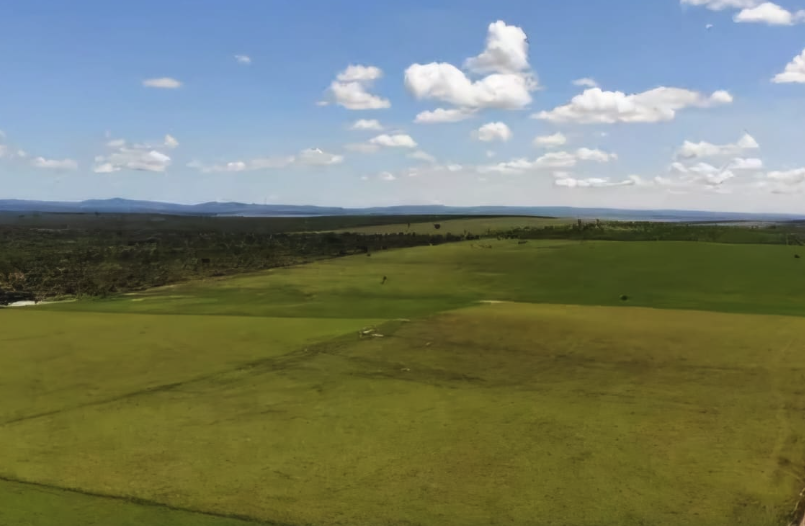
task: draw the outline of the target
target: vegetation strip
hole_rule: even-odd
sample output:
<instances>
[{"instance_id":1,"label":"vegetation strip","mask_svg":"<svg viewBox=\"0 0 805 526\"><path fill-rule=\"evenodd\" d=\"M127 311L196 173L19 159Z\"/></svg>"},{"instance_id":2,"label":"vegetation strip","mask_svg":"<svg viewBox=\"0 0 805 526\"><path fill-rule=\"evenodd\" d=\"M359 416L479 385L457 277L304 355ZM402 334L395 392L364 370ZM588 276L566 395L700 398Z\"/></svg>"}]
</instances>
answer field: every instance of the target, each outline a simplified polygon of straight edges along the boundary
<instances>
[{"instance_id":1,"label":"vegetation strip","mask_svg":"<svg viewBox=\"0 0 805 526\"><path fill-rule=\"evenodd\" d=\"M178 507L163 503L140 498L86 491L78 488L61 487L56 485L42 483L18 479L0 474L0 481L28 486L48 490L55 490L92 497L121 501L138 505L164 509L173 511L189 513L216 518L237 520L261 526L294 526L287 523L271 522L267 522L253 517L236 514L221 514L202 510Z\"/></svg>"}]
</instances>

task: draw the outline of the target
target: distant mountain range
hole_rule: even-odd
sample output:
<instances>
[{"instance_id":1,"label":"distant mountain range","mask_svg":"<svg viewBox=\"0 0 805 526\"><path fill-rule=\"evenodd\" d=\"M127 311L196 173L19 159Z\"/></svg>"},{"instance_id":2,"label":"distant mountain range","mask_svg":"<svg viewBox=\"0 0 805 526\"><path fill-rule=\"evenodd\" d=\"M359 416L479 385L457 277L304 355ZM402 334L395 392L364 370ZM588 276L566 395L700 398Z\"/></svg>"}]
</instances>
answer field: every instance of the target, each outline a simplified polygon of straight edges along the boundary
<instances>
[{"instance_id":1,"label":"distant mountain range","mask_svg":"<svg viewBox=\"0 0 805 526\"><path fill-rule=\"evenodd\" d=\"M391 215L516 215L634 220L677 221L777 221L805 220L805 214L791 214L716 212L673 210L639 210L596 208L482 206L472 207L452 207L437 205L422 205L358 208L325 207L302 205L265 205L230 202L211 202L193 205L131 200L117 198L102 200L90 200L78 202L35 201L19 200L0 200L0 213L114 213L219 216L279 217L298 216Z\"/></svg>"}]
</instances>

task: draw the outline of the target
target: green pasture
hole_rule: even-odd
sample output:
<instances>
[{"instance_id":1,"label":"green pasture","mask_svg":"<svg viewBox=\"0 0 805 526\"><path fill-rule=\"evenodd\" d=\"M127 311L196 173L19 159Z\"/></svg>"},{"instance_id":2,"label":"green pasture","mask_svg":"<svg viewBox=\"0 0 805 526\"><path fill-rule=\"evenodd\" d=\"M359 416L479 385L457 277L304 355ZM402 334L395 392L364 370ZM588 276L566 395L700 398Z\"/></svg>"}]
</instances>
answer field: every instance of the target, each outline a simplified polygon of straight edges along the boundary
<instances>
[{"instance_id":1,"label":"green pasture","mask_svg":"<svg viewBox=\"0 0 805 526\"><path fill-rule=\"evenodd\" d=\"M347 336L313 346L290 361L269 361L188 382L174 388L66 410L0 427L0 469L5 477L102 494L121 495L205 512L243 514L272 524L406 524L485 525L490 524L631 525L693 523L699 525L782 525L792 510L804 476L805 390L805 319L631 308L494 304L450 312L416 322L392 322L377 328L382 337Z\"/></svg>"},{"instance_id":2,"label":"green pasture","mask_svg":"<svg viewBox=\"0 0 805 526\"><path fill-rule=\"evenodd\" d=\"M382 526L478 525L627 526L692 524L706 526L787 526L805 481L805 265L794 257L797 247L664 242L480 241L375 253L230 278L188 283L109 299L0 310L0 524L39 526L113 524L127 526L235 526L239 515L267 525L316 526L372 524Z\"/></svg>"},{"instance_id":3,"label":"green pasture","mask_svg":"<svg viewBox=\"0 0 805 526\"><path fill-rule=\"evenodd\" d=\"M546 226L555 226L573 224L575 220L570 219L527 217L516 217L493 217L449 219L438 218L434 221L428 222L422 222L418 219L410 223L382 224L341 228L335 232L349 232L365 234L392 234L403 233L455 235L486 235L518 228L542 228ZM438 224L440 229L434 228Z\"/></svg>"},{"instance_id":4,"label":"green pasture","mask_svg":"<svg viewBox=\"0 0 805 526\"><path fill-rule=\"evenodd\" d=\"M799 248L780 245L739 245L681 242L590 242L546 240L521 244L514 240L483 240L453 244L377 252L370 257L355 256L225 279L199 281L116 298L41 306L43 310L171 314L224 314L244 316L336 318L412 318L466 306L485 300L592 305L624 305L733 312L805 315L805 259L793 258Z\"/></svg>"}]
</instances>

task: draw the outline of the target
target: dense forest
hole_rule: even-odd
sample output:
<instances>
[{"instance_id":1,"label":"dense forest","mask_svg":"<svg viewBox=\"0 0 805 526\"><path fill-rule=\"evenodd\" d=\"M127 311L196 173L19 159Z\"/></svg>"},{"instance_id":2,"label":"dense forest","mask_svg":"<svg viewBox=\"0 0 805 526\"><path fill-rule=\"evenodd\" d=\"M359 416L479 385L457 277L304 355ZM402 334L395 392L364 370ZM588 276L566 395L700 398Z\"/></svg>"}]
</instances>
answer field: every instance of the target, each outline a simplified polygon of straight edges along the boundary
<instances>
[{"instance_id":1,"label":"dense forest","mask_svg":"<svg viewBox=\"0 0 805 526\"><path fill-rule=\"evenodd\" d=\"M137 222L128 223L129 228L110 229L108 224L94 228L34 228L26 226L0 226L0 305L20 301L37 301L67 297L100 296L164 285L185 280L254 271L304 263L320 259L362 254L370 257L373 252L392 249L459 241L473 236L407 234L375 235L316 232L288 233L268 233L274 228L269 221L263 221L265 229L252 231L242 228L242 222L229 222L234 228L228 231L213 222L215 228L203 228L200 220L193 231L173 228L173 220L168 220L143 230Z\"/></svg>"}]
</instances>

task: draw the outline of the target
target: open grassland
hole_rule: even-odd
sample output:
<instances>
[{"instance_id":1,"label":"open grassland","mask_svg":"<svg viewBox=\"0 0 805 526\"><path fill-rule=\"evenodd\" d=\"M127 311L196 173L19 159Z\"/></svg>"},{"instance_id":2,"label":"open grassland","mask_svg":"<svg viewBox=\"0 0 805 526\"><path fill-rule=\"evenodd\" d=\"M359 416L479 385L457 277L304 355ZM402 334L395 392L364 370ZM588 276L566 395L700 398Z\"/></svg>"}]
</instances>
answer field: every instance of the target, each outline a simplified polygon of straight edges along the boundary
<instances>
[{"instance_id":1,"label":"open grassland","mask_svg":"<svg viewBox=\"0 0 805 526\"><path fill-rule=\"evenodd\" d=\"M49 310L145 313L228 314L232 315L325 318L411 318L466 306L484 300L593 305L622 305L753 313L805 315L805 260L793 258L800 247L668 242L627 242L531 241L522 245L515 241L485 240L430 247L421 247L352 257L225 279L200 281L107 300L88 301L42 306ZM630 297L626 303L621 300L622 294Z\"/></svg>"},{"instance_id":2,"label":"open grassland","mask_svg":"<svg viewBox=\"0 0 805 526\"><path fill-rule=\"evenodd\" d=\"M269 360L162 390L101 404L90 405L0 426L0 475L101 494L121 495L220 514L239 513L272 523L324 525L347 524L487 525L491 524L616 525L669 524L782 526L793 508L805 471L805 421L800 417L805 407L805 319L645 309L502 304L458 310L415 322L393 322L378 328L384 338L343 337L302 350L281 360Z\"/></svg>"},{"instance_id":3,"label":"open grassland","mask_svg":"<svg viewBox=\"0 0 805 526\"><path fill-rule=\"evenodd\" d=\"M474 525L517 524L565 526L721 525L786 526L805 481L805 270L795 247L658 242L482 241L381 252L232 278L190 283L109 299L0 311L0 482L0 524L86 524L235 526L234 514L272 525ZM357 335L366 326L376 326L381 337ZM167 505L176 509L142 506L143 502ZM120 521L91 522L112 515ZM189 514L199 510L219 517Z\"/></svg>"},{"instance_id":4,"label":"open grassland","mask_svg":"<svg viewBox=\"0 0 805 526\"><path fill-rule=\"evenodd\" d=\"M359 329L373 321L365 320L328 318L319 320L300 318L287 319L196 316L126 316L94 313L78 314L35 312L10 309L2 312L2 328L0 340L0 424L73 407L133 396L242 366L257 361L277 358L288 352Z\"/></svg>"},{"instance_id":5,"label":"open grassland","mask_svg":"<svg viewBox=\"0 0 805 526\"><path fill-rule=\"evenodd\" d=\"M529 217L485 217L483 218L467 218L438 220L427 222L417 221L412 223L400 222L393 224L384 224L343 228L336 232L348 232L366 234L383 234L412 233L421 234L482 235L493 234L497 232L508 231L518 228L541 228L547 226L572 225L576 220L568 219ZM436 224L440 225L439 229L434 228Z\"/></svg>"}]
</instances>

